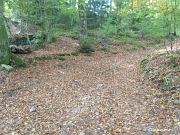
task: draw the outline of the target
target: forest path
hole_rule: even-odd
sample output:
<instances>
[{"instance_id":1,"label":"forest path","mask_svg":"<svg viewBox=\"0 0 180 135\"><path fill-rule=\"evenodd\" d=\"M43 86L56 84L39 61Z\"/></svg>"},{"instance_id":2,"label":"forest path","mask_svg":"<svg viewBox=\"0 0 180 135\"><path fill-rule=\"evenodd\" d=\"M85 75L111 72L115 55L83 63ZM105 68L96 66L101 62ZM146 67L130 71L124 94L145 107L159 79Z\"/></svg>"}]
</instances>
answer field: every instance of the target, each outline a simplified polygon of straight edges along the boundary
<instances>
[{"instance_id":1,"label":"forest path","mask_svg":"<svg viewBox=\"0 0 180 135\"><path fill-rule=\"evenodd\" d=\"M34 66L32 63L28 68L20 69L7 73L1 70L0 93L0 134L45 134L70 135L74 134L81 135L98 135L102 134L107 135L131 135L148 135L161 134L166 135L179 133L179 108L174 108L174 105L169 105L164 101L163 94L156 86L142 76L139 66L142 57L151 52L151 50L139 50L131 52L126 52L119 46L111 46L111 52L105 52L101 50L95 52L89 57L82 54L76 57L74 56L65 56L65 61L61 61L58 59L34 61ZM23 59L46 56L51 54L70 53L76 49L78 45L78 43L66 37L60 37L56 43L49 45L44 49L36 51L32 54L20 55Z\"/></svg>"}]
</instances>

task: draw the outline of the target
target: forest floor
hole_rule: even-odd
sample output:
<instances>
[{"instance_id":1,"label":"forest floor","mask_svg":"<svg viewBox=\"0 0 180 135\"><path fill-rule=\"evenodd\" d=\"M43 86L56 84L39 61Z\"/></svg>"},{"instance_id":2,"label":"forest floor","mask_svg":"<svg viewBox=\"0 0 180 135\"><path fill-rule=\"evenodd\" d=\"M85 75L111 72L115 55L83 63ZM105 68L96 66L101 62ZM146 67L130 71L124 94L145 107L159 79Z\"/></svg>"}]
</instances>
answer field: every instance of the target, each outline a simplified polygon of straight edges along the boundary
<instances>
[{"instance_id":1,"label":"forest floor","mask_svg":"<svg viewBox=\"0 0 180 135\"><path fill-rule=\"evenodd\" d=\"M178 135L180 132L180 108L179 103L169 102L165 99L165 95L161 88L142 74L140 64L143 57L153 52L156 53L151 47L144 50L139 49L135 51L129 52L124 51L122 46L111 46L110 51L106 52L100 49L88 56L81 54L77 56L68 55L64 56L65 60L62 61L57 58L51 58L56 54L70 54L75 51L79 45L78 42L68 37L59 37L57 42L46 46L46 48L37 50L30 54L21 54L19 56L29 63L27 68L17 69L11 72L0 70L0 134L5 135L35 135L39 134L76 135L136 135Z\"/></svg>"}]
</instances>

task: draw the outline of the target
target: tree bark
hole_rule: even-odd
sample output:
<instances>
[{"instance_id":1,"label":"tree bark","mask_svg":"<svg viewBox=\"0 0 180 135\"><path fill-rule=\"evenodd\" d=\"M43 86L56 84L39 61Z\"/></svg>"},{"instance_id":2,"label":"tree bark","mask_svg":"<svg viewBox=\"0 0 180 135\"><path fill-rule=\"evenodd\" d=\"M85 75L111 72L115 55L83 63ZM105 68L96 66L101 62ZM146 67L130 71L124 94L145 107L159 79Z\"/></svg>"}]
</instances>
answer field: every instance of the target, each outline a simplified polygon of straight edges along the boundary
<instances>
[{"instance_id":1,"label":"tree bark","mask_svg":"<svg viewBox=\"0 0 180 135\"><path fill-rule=\"evenodd\" d=\"M109 17L111 17L112 13L112 0L110 0L110 8Z\"/></svg>"},{"instance_id":2,"label":"tree bark","mask_svg":"<svg viewBox=\"0 0 180 135\"><path fill-rule=\"evenodd\" d=\"M4 8L3 4L3 0L0 0L0 64L9 64L11 56L11 52L10 50L8 37L4 22L3 12L4 12L3 8Z\"/></svg>"},{"instance_id":3,"label":"tree bark","mask_svg":"<svg viewBox=\"0 0 180 135\"><path fill-rule=\"evenodd\" d=\"M175 14L174 15L174 33L173 33L175 37L177 35L176 30L176 14ZM177 3L176 0L174 2L175 10L176 10ZM176 12L176 11L173 12L177 13Z\"/></svg>"},{"instance_id":4,"label":"tree bark","mask_svg":"<svg viewBox=\"0 0 180 135\"><path fill-rule=\"evenodd\" d=\"M85 6L85 0L79 0L78 3L79 18L80 20L80 32L81 36L85 36L87 31L87 23L86 19Z\"/></svg>"}]
</instances>

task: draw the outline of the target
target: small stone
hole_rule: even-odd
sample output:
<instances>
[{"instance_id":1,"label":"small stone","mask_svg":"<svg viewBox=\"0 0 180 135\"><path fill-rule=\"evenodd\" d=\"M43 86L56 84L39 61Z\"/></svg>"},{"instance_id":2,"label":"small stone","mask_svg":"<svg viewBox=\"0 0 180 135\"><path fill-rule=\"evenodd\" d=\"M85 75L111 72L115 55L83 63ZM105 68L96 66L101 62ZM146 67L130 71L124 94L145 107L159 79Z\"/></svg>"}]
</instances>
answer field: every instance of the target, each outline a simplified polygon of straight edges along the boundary
<instances>
[{"instance_id":1,"label":"small stone","mask_svg":"<svg viewBox=\"0 0 180 135\"><path fill-rule=\"evenodd\" d=\"M147 135L152 135L154 134L150 131L148 131L144 134Z\"/></svg>"},{"instance_id":2,"label":"small stone","mask_svg":"<svg viewBox=\"0 0 180 135\"><path fill-rule=\"evenodd\" d=\"M77 80L72 80L77 83L79 81Z\"/></svg>"},{"instance_id":3,"label":"small stone","mask_svg":"<svg viewBox=\"0 0 180 135\"><path fill-rule=\"evenodd\" d=\"M100 88L104 85L102 84L98 84L97 87L98 90Z\"/></svg>"},{"instance_id":4,"label":"small stone","mask_svg":"<svg viewBox=\"0 0 180 135\"><path fill-rule=\"evenodd\" d=\"M31 107L29 111L31 114L31 112L35 112L36 111L35 107Z\"/></svg>"},{"instance_id":5,"label":"small stone","mask_svg":"<svg viewBox=\"0 0 180 135\"><path fill-rule=\"evenodd\" d=\"M85 133L84 132L80 132L80 134L78 135L85 135Z\"/></svg>"},{"instance_id":6,"label":"small stone","mask_svg":"<svg viewBox=\"0 0 180 135\"><path fill-rule=\"evenodd\" d=\"M10 66L5 64L1 64L1 67L5 69L7 71L12 71L13 69L14 68Z\"/></svg>"},{"instance_id":7,"label":"small stone","mask_svg":"<svg viewBox=\"0 0 180 135\"><path fill-rule=\"evenodd\" d=\"M0 81L3 82L4 82L4 79L1 75L0 77Z\"/></svg>"}]
</instances>

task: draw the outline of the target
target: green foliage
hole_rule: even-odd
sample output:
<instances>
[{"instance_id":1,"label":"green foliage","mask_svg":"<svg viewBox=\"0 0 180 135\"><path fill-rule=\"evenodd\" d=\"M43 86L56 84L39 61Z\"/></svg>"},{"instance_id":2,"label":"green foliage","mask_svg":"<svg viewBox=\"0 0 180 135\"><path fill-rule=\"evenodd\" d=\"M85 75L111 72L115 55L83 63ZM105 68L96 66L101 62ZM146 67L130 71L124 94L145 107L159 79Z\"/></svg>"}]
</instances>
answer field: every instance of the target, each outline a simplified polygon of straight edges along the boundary
<instances>
[{"instance_id":1,"label":"green foliage","mask_svg":"<svg viewBox=\"0 0 180 135\"><path fill-rule=\"evenodd\" d=\"M21 67L25 68L26 67L26 63L20 58L19 57L14 55L15 54L12 54L11 59L11 64L12 64L17 68L21 68Z\"/></svg>"},{"instance_id":2,"label":"green foliage","mask_svg":"<svg viewBox=\"0 0 180 135\"><path fill-rule=\"evenodd\" d=\"M91 54L89 53L87 53L83 56L91 56Z\"/></svg>"},{"instance_id":3,"label":"green foliage","mask_svg":"<svg viewBox=\"0 0 180 135\"><path fill-rule=\"evenodd\" d=\"M64 61L65 59L62 55L61 57L60 55L59 60Z\"/></svg>"},{"instance_id":4,"label":"green foliage","mask_svg":"<svg viewBox=\"0 0 180 135\"><path fill-rule=\"evenodd\" d=\"M64 55L71 56L69 55L71 54L67 53Z\"/></svg>"},{"instance_id":5,"label":"green foliage","mask_svg":"<svg viewBox=\"0 0 180 135\"><path fill-rule=\"evenodd\" d=\"M112 52L112 54L118 54L118 52Z\"/></svg>"},{"instance_id":6,"label":"green foliage","mask_svg":"<svg viewBox=\"0 0 180 135\"><path fill-rule=\"evenodd\" d=\"M146 49L146 45L141 43L138 44L136 45L137 44L133 45L134 44L130 45L130 47L125 50L129 52L134 51L140 49L146 50L144 49Z\"/></svg>"},{"instance_id":7,"label":"green foliage","mask_svg":"<svg viewBox=\"0 0 180 135\"><path fill-rule=\"evenodd\" d=\"M79 38L78 34L74 34L76 33L69 35L73 38L72 39L76 40L80 39Z\"/></svg>"},{"instance_id":8,"label":"green foliage","mask_svg":"<svg viewBox=\"0 0 180 135\"><path fill-rule=\"evenodd\" d=\"M141 68L144 68L146 64L147 64L151 57L150 55L146 55L148 56L142 57L142 59L140 65Z\"/></svg>"},{"instance_id":9,"label":"green foliage","mask_svg":"<svg viewBox=\"0 0 180 135\"><path fill-rule=\"evenodd\" d=\"M180 104L180 100L177 99L173 102L176 104Z\"/></svg>"},{"instance_id":10,"label":"green foliage","mask_svg":"<svg viewBox=\"0 0 180 135\"><path fill-rule=\"evenodd\" d=\"M67 54L59 54L59 56L65 56Z\"/></svg>"},{"instance_id":11,"label":"green foliage","mask_svg":"<svg viewBox=\"0 0 180 135\"><path fill-rule=\"evenodd\" d=\"M95 43L93 39L89 38L82 38L82 40L81 38L79 42L80 44L79 52L86 53L94 52L95 51L94 47Z\"/></svg>"},{"instance_id":12,"label":"green foliage","mask_svg":"<svg viewBox=\"0 0 180 135\"><path fill-rule=\"evenodd\" d=\"M167 63L169 64L168 65L174 68L178 67L179 65L178 60L180 57L180 55L177 53L171 53L167 55L170 57L171 57L171 61Z\"/></svg>"},{"instance_id":13,"label":"green foliage","mask_svg":"<svg viewBox=\"0 0 180 135\"><path fill-rule=\"evenodd\" d=\"M57 40L57 36L53 35L49 38L51 39L48 39L48 43L55 43Z\"/></svg>"},{"instance_id":14,"label":"green foliage","mask_svg":"<svg viewBox=\"0 0 180 135\"><path fill-rule=\"evenodd\" d=\"M3 60L2 56L1 58L0 56L0 64L2 64Z\"/></svg>"},{"instance_id":15,"label":"green foliage","mask_svg":"<svg viewBox=\"0 0 180 135\"><path fill-rule=\"evenodd\" d=\"M168 85L168 81L167 78L161 78L160 82L161 81L165 87L166 86Z\"/></svg>"},{"instance_id":16,"label":"green foliage","mask_svg":"<svg viewBox=\"0 0 180 135\"><path fill-rule=\"evenodd\" d=\"M87 27L90 29L96 29L102 27L105 23L108 17L107 15L109 11L108 9L109 7L109 1L107 0L100 1L98 0L88 0L88 3L86 5L86 9L87 23ZM90 5L92 6L89 6Z\"/></svg>"},{"instance_id":17,"label":"green foliage","mask_svg":"<svg viewBox=\"0 0 180 135\"><path fill-rule=\"evenodd\" d=\"M168 65L174 68L178 67L179 66L178 62L174 61L172 61L168 63Z\"/></svg>"},{"instance_id":18,"label":"green foliage","mask_svg":"<svg viewBox=\"0 0 180 135\"><path fill-rule=\"evenodd\" d=\"M134 44L132 45L138 44L138 40L136 38L129 36L121 36L119 37L122 43L125 44Z\"/></svg>"},{"instance_id":19,"label":"green foliage","mask_svg":"<svg viewBox=\"0 0 180 135\"><path fill-rule=\"evenodd\" d=\"M106 52L109 52L110 50L110 46L106 45L108 46L104 46L100 49Z\"/></svg>"},{"instance_id":20,"label":"green foliage","mask_svg":"<svg viewBox=\"0 0 180 135\"><path fill-rule=\"evenodd\" d=\"M71 52L71 55L76 56L78 56L78 52Z\"/></svg>"},{"instance_id":21,"label":"green foliage","mask_svg":"<svg viewBox=\"0 0 180 135\"><path fill-rule=\"evenodd\" d=\"M180 57L180 54L174 52L167 55L170 56L173 60Z\"/></svg>"}]
</instances>

